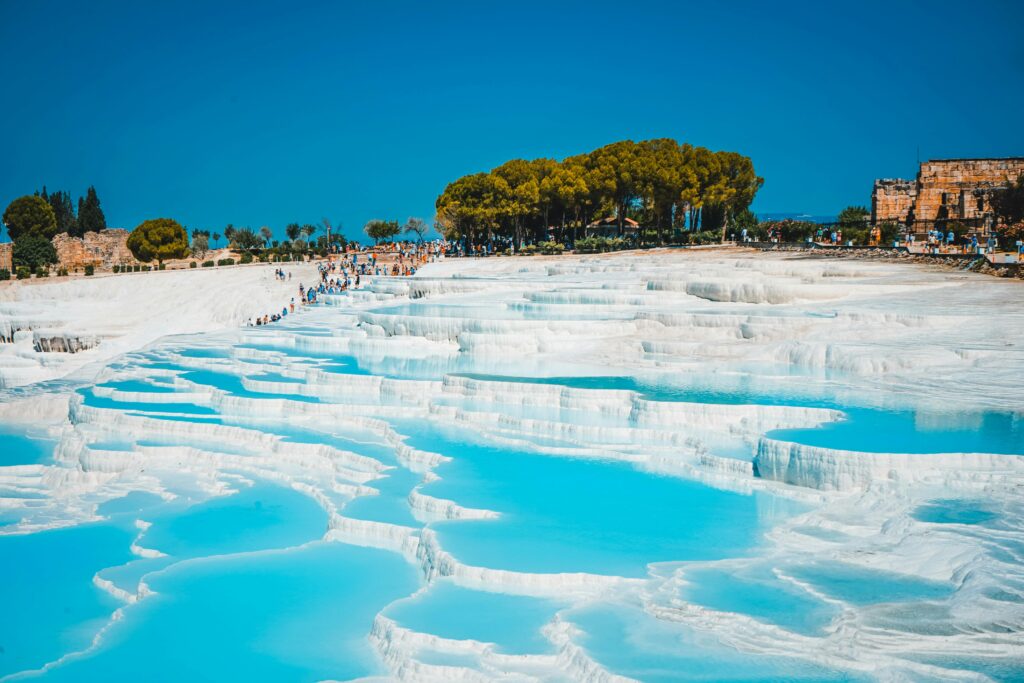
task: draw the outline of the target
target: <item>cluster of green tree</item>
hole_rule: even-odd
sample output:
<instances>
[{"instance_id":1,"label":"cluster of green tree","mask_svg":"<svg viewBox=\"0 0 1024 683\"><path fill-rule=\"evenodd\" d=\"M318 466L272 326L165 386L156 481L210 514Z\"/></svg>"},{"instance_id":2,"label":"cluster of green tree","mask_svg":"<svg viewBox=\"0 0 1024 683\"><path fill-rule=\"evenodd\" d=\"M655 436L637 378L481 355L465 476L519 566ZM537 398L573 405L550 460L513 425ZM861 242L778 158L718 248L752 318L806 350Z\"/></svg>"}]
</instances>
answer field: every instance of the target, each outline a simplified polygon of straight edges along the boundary
<instances>
[{"instance_id":1,"label":"cluster of green tree","mask_svg":"<svg viewBox=\"0 0 1024 683\"><path fill-rule=\"evenodd\" d=\"M16 269L39 273L47 270L50 265L57 262L57 254L50 239L58 233L56 216L50 203L37 195L28 195L12 200L2 216L9 235L14 243L12 257Z\"/></svg>"},{"instance_id":2,"label":"cluster of green tree","mask_svg":"<svg viewBox=\"0 0 1024 683\"><path fill-rule=\"evenodd\" d=\"M236 227L229 223L223 230L223 234L195 228L191 232L191 254L198 258L202 258L213 248L219 248L221 239L225 239L229 248L242 252L249 255L248 263L258 255L275 256L280 257L286 255L304 255L310 253L327 253L329 243L344 247L347 242L343 235L338 232L332 232L333 228L330 221L324 217L321 225L326 234L317 236L315 240L311 239L322 227L313 224L289 223L285 229L287 240L278 241L273 239L273 232L269 226L262 226L257 230L247 227Z\"/></svg>"},{"instance_id":3,"label":"cluster of green tree","mask_svg":"<svg viewBox=\"0 0 1024 683\"><path fill-rule=\"evenodd\" d=\"M48 274L48 267L57 262L57 255L51 239L59 233L67 233L72 236L80 236L89 231L100 231L107 227L95 188L90 187L85 198L79 198L77 216L69 193L63 192L48 193L44 185L41 192L17 198L8 205L3 215L3 222L14 245L12 255L15 267L41 275Z\"/></svg>"},{"instance_id":4,"label":"cluster of green tree","mask_svg":"<svg viewBox=\"0 0 1024 683\"><path fill-rule=\"evenodd\" d=\"M97 193L93 186L89 187L85 197L79 197L77 204L77 214L72 201L70 193L62 191L48 193L45 184L42 190L35 193L50 205L54 212L57 226L57 233L67 233L73 237L81 237L87 232L98 232L107 228L104 212L101 208Z\"/></svg>"},{"instance_id":5,"label":"cluster of green tree","mask_svg":"<svg viewBox=\"0 0 1024 683\"><path fill-rule=\"evenodd\" d=\"M809 221L802 221L791 219L760 221L747 227L747 236L754 241L766 241L773 238L783 243L801 243L811 240L830 239L832 231L841 232L843 243L851 243L855 245L870 245L873 240L872 230L877 229L874 239L879 245L891 245L900 235L900 226L895 223L884 223L874 227L869 224L870 212L864 206L848 206L839 213L836 224L821 224Z\"/></svg>"},{"instance_id":6,"label":"cluster of green tree","mask_svg":"<svg viewBox=\"0 0 1024 683\"><path fill-rule=\"evenodd\" d=\"M395 220L386 220L374 219L367 222L364 227L364 232L377 244L391 241L400 234L404 233L413 237L421 243L429 228L424 220L414 217L409 217L404 225Z\"/></svg>"},{"instance_id":7,"label":"cluster of green tree","mask_svg":"<svg viewBox=\"0 0 1024 683\"><path fill-rule=\"evenodd\" d=\"M511 160L486 173L466 175L449 184L436 201L438 230L450 239L466 238L472 243L491 234L510 238L517 247L527 239L542 240L553 228L564 236L570 228L576 234L593 219L615 216L621 235L627 217L652 230L656 242L663 242L667 230L719 230L723 238L732 221L746 211L764 180L756 175L751 159L734 152L716 152L666 138L636 142L629 140L612 143L591 152L562 159Z\"/></svg>"},{"instance_id":8,"label":"cluster of green tree","mask_svg":"<svg viewBox=\"0 0 1024 683\"><path fill-rule=\"evenodd\" d=\"M268 245L266 251L271 255L282 256L286 254L297 255L312 253L325 254L332 245L342 248L347 244L347 240L340 232L341 223L338 224L338 230L334 232L330 220L323 218L320 225L291 223L285 226L285 232L287 239L279 242L272 240L272 233L269 228L261 228L261 234ZM321 230L325 233L317 235L314 241L313 236Z\"/></svg>"}]
</instances>

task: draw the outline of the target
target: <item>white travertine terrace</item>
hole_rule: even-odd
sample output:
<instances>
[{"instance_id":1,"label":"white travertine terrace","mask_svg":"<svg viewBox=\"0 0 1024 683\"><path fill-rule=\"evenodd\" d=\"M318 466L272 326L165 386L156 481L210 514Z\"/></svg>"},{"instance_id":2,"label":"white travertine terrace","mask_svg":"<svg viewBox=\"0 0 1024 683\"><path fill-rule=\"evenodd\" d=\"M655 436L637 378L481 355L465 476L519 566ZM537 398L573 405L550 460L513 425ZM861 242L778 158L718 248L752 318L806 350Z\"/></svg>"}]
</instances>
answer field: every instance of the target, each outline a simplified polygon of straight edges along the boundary
<instances>
[{"instance_id":1,"label":"white travertine terrace","mask_svg":"<svg viewBox=\"0 0 1024 683\"><path fill-rule=\"evenodd\" d=\"M311 283L317 273L311 264L285 264L294 275L290 283L274 280L272 264L109 275L60 281L13 281L0 283L0 338L8 341L0 343L0 388L19 386L62 377L88 364L103 362L167 335L201 332L239 326L251 317L279 311L296 295L299 282Z\"/></svg>"},{"instance_id":2,"label":"white travertine terrace","mask_svg":"<svg viewBox=\"0 0 1024 683\"><path fill-rule=\"evenodd\" d=\"M1021 283L892 263L793 259L742 251L653 252L551 259L451 260L426 267L412 280L385 279L259 334L260 348L236 348L254 333L238 329L218 338L224 357L190 357L163 343L149 349L179 367L237 376L248 395L237 395L163 370L175 393L94 388L94 396L129 404L192 403L231 418L227 423L163 419L90 404L80 396L0 402L0 420L15 422L45 417L59 442L55 464L0 467L0 510L16 512L21 520L0 533L25 532L95 520L99 504L138 489L172 498L183 486L210 496L231 491L227 471L279 482L312 497L328 514L327 540L394 550L419 568L426 583L444 579L472 589L566 599L579 606L613 599L634 605L651 618L702 631L743 652L790 657L846 671L903 679L986 680L978 673L926 663L931 655L1024 658L1024 605L991 597L1024 586L1024 566L1012 549L1024 530L1024 457L989 453L869 453L793 444L768 435L772 430L811 427L845 418L838 408L701 401L683 394L676 400L658 400L629 389L579 388L498 378L557 370L559 375L700 378L721 388L789 393L805 400L907 409L943 407L1023 413L1020 379L1024 374L1024 300ZM431 523L499 519L502 512L474 508L420 491L455 454L426 452L406 444L403 420L465 430L488 442L553 457L616 459L647 472L690 479L737 492L763 491L808 504L809 510L778 524L751 557L703 563L704 568L768 567L782 582L801 584L789 571L802 563L832 561L955 585L944 614L929 615L918 632L873 607L839 603L840 615L823 636L802 635L749 617L702 608L678 596L695 565L662 566L643 579L581 573L537 574L468 565L444 548ZM380 613L369 637L392 677L402 680L621 680L588 656L568 618L558 614L545 630L552 654L507 656L488 643L450 640L406 629ZM123 297L130 307L152 299L154 313L91 329L103 339L92 360L137 348L164 334L227 326L284 296L258 270L235 269L197 282L197 291L146 289L165 273L136 278L142 292L105 292L116 279L92 282L81 297ZM963 494L991 500L1006 520L1004 531L964 533L918 521L910 513L924 501ZM397 466L420 475L406 501L418 527L346 517L346 505L357 497L378 494L375 483ZM63 292L46 286L0 305L18 320L82 325L67 314L76 305L46 303ZM282 424L359 437L390 450L392 463L326 444L300 443L274 433ZM0 353L0 375L12 384L58 376L75 366L36 362L21 339L18 353ZM332 372L310 361L319 354L353 354L374 371L367 376ZM99 371L97 382L150 378L155 372L131 357ZM178 445L109 450L89 445L120 434L173 441ZM425 651L473 657L476 667L440 666L417 659ZM209 286L232 298L227 285L251 292L216 307L199 296ZM127 602L145 597L97 579L97 585ZM192 319L187 325L160 327L168 315ZM493 314L459 315L463 306ZM447 305L418 314L415 305Z\"/></svg>"}]
</instances>

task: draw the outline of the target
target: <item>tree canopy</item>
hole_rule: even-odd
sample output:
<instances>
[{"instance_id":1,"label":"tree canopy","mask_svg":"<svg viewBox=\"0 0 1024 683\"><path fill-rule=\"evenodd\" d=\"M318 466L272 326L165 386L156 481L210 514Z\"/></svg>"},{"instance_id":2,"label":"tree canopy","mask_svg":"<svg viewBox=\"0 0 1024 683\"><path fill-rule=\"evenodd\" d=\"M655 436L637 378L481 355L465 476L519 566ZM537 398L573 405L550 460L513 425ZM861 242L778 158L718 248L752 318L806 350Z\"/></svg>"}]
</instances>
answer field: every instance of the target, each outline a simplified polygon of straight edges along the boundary
<instances>
[{"instance_id":1,"label":"tree canopy","mask_svg":"<svg viewBox=\"0 0 1024 683\"><path fill-rule=\"evenodd\" d=\"M838 215L838 221L841 226L846 229L855 228L864 228L871 214L866 207L860 206L848 206L841 211Z\"/></svg>"},{"instance_id":2,"label":"tree canopy","mask_svg":"<svg viewBox=\"0 0 1024 683\"><path fill-rule=\"evenodd\" d=\"M90 186L87 191L86 197L79 200L77 226L78 234L82 235L87 232L98 232L107 228L106 223L105 216L100 206L100 202L94 187Z\"/></svg>"},{"instance_id":3,"label":"tree canopy","mask_svg":"<svg viewBox=\"0 0 1024 683\"><path fill-rule=\"evenodd\" d=\"M48 201L39 196L27 195L11 201L3 215L3 221L7 227L10 238L15 242L27 235L37 235L50 240L57 232L57 221L53 210Z\"/></svg>"},{"instance_id":4,"label":"tree canopy","mask_svg":"<svg viewBox=\"0 0 1024 683\"><path fill-rule=\"evenodd\" d=\"M145 262L156 260L160 262L168 259L183 258L189 255L188 235L182 226L175 220L166 218L159 218L145 221L135 228L128 237L127 246L138 260Z\"/></svg>"},{"instance_id":5,"label":"tree canopy","mask_svg":"<svg viewBox=\"0 0 1024 683\"><path fill-rule=\"evenodd\" d=\"M34 269L40 266L52 264L58 261L55 248L50 240L38 233L28 233L22 235L13 245L12 259L15 266L25 266Z\"/></svg>"},{"instance_id":6,"label":"tree canopy","mask_svg":"<svg viewBox=\"0 0 1024 683\"><path fill-rule=\"evenodd\" d=\"M414 217L410 217L403 226L403 232L407 234L415 234L418 241L422 242L425 235L428 229L426 222L419 218Z\"/></svg>"},{"instance_id":7,"label":"tree canopy","mask_svg":"<svg viewBox=\"0 0 1024 683\"><path fill-rule=\"evenodd\" d=\"M629 140L612 143L593 151L559 161L544 158L531 160L513 159L489 171L467 175L453 181L436 200L437 228L449 239L468 238L470 242L487 235L509 236L517 247L530 235L536 240L546 239L548 231L584 228L593 219L614 216L621 232L628 217L655 231L659 242L663 240L665 230L720 230L724 236L726 227L747 210L764 180L757 175L749 158L734 152L715 152L666 138L636 142Z\"/></svg>"},{"instance_id":8,"label":"tree canopy","mask_svg":"<svg viewBox=\"0 0 1024 683\"><path fill-rule=\"evenodd\" d=\"M264 244L264 238L260 235L256 234L251 228L245 228L233 229L230 238L230 246L236 249L244 251L251 251L261 248Z\"/></svg>"},{"instance_id":9,"label":"tree canopy","mask_svg":"<svg viewBox=\"0 0 1024 683\"><path fill-rule=\"evenodd\" d=\"M364 232L377 243L383 240L386 241L392 239L402 231L398 221L373 219L364 225Z\"/></svg>"},{"instance_id":10,"label":"tree canopy","mask_svg":"<svg viewBox=\"0 0 1024 683\"><path fill-rule=\"evenodd\" d=\"M35 193L49 203L54 212L57 224L57 233L66 233L74 237L80 237L75 207L72 201L70 193L61 191L48 193L45 184L42 191Z\"/></svg>"},{"instance_id":11,"label":"tree canopy","mask_svg":"<svg viewBox=\"0 0 1024 683\"><path fill-rule=\"evenodd\" d=\"M205 234L199 231L193 231L193 235L190 250L192 255L198 258L202 258L209 252L209 237Z\"/></svg>"}]
</instances>

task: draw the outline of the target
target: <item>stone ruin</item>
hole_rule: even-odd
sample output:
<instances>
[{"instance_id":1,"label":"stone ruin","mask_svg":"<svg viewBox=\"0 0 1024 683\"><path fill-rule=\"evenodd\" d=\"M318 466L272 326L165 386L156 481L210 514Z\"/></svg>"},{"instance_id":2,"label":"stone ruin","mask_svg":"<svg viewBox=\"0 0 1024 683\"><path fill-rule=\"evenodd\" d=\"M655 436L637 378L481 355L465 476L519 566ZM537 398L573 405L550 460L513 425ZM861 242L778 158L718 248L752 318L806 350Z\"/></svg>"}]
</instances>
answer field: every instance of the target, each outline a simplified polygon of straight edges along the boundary
<instances>
[{"instance_id":1,"label":"stone ruin","mask_svg":"<svg viewBox=\"0 0 1024 683\"><path fill-rule=\"evenodd\" d=\"M13 258L13 244L8 242L9 243L0 243L0 269L5 269L13 273L12 256Z\"/></svg>"},{"instance_id":2,"label":"stone ruin","mask_svg":"<svg viewBox=\"0 0 1024 683\"><path fill-rule=\"evenodd\" d=\"M873 223L892 221L902 223L910 221L929 223L936 221L955 220L972 221L977 226L991 227L993 219L991 203L992 196L1024 172L1024 157L1011 158L965 159L932 160L921 163L916 180L894 179L879 179L874 182L871 217Z\"/></svg>"},{"instance_id":3,"label":"stone ruin","mask_svg":"<svg viewBox=\"0 0 1024 683\"><path fill-rule=\"evenodd\" d=\"M72 237L66 233L59 234L52 239L58 258L58 267L67 269L69 272L83 269L87 265L92 265L97 269L109 270L115 265L133 265L138 263L126 245L129 232L123 229L108 229L97 232L88 232L81 238Z\"/></svg>"}]
</instances>

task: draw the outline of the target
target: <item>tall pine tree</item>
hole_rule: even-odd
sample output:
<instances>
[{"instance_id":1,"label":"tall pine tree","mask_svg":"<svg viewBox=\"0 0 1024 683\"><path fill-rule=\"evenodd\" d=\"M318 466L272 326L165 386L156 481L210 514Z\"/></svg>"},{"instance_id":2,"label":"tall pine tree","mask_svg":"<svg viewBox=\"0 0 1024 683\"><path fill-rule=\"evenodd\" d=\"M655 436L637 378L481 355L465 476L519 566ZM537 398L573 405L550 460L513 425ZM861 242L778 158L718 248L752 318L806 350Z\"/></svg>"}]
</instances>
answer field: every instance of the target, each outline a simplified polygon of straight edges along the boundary
<instances>
[{"instance_id":1,"label":"tall pine tree","mask_svg":"<svg viewBox=\"0 0 1024 683\"><path fill-rule=\"evenodd\" d=\"M57 223L57 233L65 232L72 236L82 236L79 231L73 203L69 192L58 191L48 195L48 200L54 212Z\"/></svg>"},{"instance_id":2,"label":"tall pine tree","mask_svg":"<svg viewBox=\"0 0 1024 683\"><path fill-rule=\"evenodd\" d=\"M84 199L79 198L78 221L78 229L81 234L92 231L97 232L106 229L105 217L100 207L100 203L94 187L90 186Z\"/></svg>"}]
</instances>

